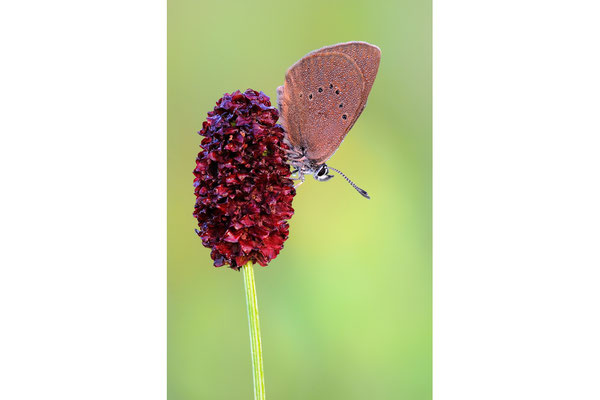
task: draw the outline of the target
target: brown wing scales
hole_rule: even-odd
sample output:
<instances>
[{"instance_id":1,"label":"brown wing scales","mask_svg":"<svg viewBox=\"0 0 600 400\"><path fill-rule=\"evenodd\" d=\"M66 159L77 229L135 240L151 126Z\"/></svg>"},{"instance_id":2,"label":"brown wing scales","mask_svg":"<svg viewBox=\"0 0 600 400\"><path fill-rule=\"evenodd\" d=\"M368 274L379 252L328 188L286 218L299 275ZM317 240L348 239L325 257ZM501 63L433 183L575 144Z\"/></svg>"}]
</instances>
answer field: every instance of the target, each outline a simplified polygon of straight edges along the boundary
<instances>
[{"instance_id":1,"label":"brown wing scales","mask_svg":"<svg viewBox=\"0 0 600 400\"><path fill-rule=\"evenodd\" d=\"M365 80L357 63L348 54L322 52L302 58L288 70L283 88L278 88L278 101L281 113L283 126L287 133L288 139L293 146L305 150L307 157L317 164L323 163L333 155L358 116L364 106L363 95L365 88Z\"/></svg>"},{"instance_id":2,"label":"brown wing scales","mask_svg":"<svg viewBox=\"0 0 600 400\"><path fill-rule=\"evenodd\" d=\"M362 73L365 79L365 102L372 87L378 71L381 57L381 51L377 46L364 42L359 42L355 41L328 46L322 48L314 51L308 54L331 53L341 52L351 57L356 62Z\"/></svg>"},{"instance_id":3,"label":"brown wing scales","mask_svg":"<svg viewBox=\"0 0 600 400\"><path fill-rule=\"evenodd\" d=\"M351 126L352 127L364 109L370 92L377 74L381 57L381 50L377 46L364 42L354 41L352 42L342 43L324 47L308 54L318 54L322 53L339 52L343 53L351 57L357 64L365 80L365 86L362 95L360 111L356 114Z\"/></svg>"}]
</instances>

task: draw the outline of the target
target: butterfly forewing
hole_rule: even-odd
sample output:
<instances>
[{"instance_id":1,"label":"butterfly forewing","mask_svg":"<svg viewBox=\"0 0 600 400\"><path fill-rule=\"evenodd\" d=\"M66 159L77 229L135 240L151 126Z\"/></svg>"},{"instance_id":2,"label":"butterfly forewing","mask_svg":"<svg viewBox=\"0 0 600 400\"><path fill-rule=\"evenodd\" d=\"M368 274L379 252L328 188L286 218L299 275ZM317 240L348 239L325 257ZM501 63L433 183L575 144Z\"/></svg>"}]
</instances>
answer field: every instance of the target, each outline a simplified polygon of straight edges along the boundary
<instances>
[{"instance_id":1,"label":"butterfly forewing","mask_svg":"<svg viewBox=\"0 0 600 400\"><path fill-rule=\"evenodd\" d=\"M308 54L340 52L350 56L357 64L365 79L364 100L368 97L378 71L381 57L381 50L377 46L364 42L355 41L328 46L322 48L314 51Z\"/></svg>"},{"instance_id":2,"label":"butterfly forewing","mask_svg":"<svg viewBox=\"0 0 600 400\"><path fill-rule=\"evenodd\" d=\"M352 127L364 109L370 92L377 74L381 57L381 50L377 46L364 42L355 41L323 47L308 54L314 54L336 52L341 52L351 57L357 64L364 78L365 82L364 90L361 95L361 105L358 112L354 117L350 127Z\"/></svg>"},{"instance_id":3,"label":"butterfly forewing","mask_svg":"<svg viewBox=\"0 0 600 400\"><path fill-rule=\"evenodd\" d=\"M278 90L278 100L282 116L282 123L292 146L303 150L308 158L317 165L323 163L332 156L353 124L364 105L362 97L365 87L365 81L358 65L351 57L343 53L321 52L317 54L311 54L301 59L288 70L284 87Z\"/></svg>"}]
</instances>

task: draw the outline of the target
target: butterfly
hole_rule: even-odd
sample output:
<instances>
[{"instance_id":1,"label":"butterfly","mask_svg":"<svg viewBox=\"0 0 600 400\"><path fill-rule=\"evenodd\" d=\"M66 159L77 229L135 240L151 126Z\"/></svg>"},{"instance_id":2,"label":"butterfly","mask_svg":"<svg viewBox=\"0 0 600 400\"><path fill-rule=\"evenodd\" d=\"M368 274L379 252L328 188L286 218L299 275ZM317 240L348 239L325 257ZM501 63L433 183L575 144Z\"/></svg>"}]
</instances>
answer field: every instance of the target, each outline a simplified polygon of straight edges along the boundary
<instances>
[{"instance_id":1,"label":"butterfly","mask_svg":"<svg viewBox=\"0 0 600 400\"><path fill-rule=\"evenodd\" d=\"M331 170L341 175L364 197L370 198L367 192L357 186L345 175L340 171L327 165L326 161L333 155L364 109L379 67L381 52L377 46L364 42L355 41L327 46L309 53L303 57L288 69L283 86L277 87L277 101L288 147L288 158L301 184L305 175L312 175L317 181L326 181L334 177L328 173Z\"/></svg>"}]
</instances>

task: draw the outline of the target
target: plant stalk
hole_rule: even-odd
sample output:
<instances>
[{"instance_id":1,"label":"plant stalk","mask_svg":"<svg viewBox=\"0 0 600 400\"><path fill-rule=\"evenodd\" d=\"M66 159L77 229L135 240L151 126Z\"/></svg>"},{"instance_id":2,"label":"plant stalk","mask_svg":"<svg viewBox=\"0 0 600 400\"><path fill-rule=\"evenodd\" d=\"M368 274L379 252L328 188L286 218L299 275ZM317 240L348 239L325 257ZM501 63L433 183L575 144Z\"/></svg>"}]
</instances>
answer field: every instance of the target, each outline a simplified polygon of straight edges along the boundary
<instances>
[{"instance_id":1,"label":"plant stalk","mask_svg":"<svg viewBox=\"0 0 600 400\"><path fill-rule=\"evenodd\" d=\"M253 264L250 260L247 264L242 267L244 278L250 337L254 384L254 400L265 400L264 373L260 329L259 315L255 285L255 281L253 268Z\"/></svg>"}]
</instances>

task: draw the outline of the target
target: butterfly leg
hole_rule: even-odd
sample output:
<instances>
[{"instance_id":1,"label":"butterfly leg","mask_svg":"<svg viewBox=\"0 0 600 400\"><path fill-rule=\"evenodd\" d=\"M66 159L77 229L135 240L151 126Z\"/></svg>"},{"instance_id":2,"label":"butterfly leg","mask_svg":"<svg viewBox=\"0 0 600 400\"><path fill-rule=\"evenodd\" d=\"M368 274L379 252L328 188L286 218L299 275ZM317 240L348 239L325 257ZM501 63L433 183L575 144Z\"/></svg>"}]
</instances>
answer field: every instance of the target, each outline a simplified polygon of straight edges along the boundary
<instances>
[{"instance_id":1,"label":"butterfly leg","mask_svg":"<svg viewBox=\"0 0 600 400\"><path fill-rule=\"evenodd\" d=\"M294 188L296 188L300 186L305 181L305 177L304 173L300 170L297 171L299 175L297 178L292 178L292 180L300 180L294 186Z\"/></svg>"},{"instance_id":2,"label":"butterfly leg","mask_svg":"<svg viewBox=\"0 0 600 400\"><path fill-rule=\"evenodd\" d=\"M293 167L293 169L291 172L290 178L293 180L304 180L304 175L303 171L299 168L297 167Z\"/></svg>"}]
</instances>

